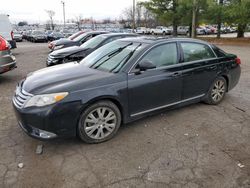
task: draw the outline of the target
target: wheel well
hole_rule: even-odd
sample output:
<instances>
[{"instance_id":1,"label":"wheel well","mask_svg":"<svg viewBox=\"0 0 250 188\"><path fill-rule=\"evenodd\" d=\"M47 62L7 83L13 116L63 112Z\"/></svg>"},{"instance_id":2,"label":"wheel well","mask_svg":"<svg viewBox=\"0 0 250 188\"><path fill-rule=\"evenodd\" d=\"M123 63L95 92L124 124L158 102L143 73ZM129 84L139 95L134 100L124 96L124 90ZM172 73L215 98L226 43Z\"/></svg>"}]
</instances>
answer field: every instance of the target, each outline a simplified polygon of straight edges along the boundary
<instances>
[{"instance_id":1,"label":"wheel well","mask_svg":"<svg viewBox=\"0 0 250 188\"><path fill-rule=\"evenodd\" d=\"M123 124L123 117L124 113L123 115L123 110L122 106L119 101L113 98L109 97L106 97L102 98L98 98L94 99L89 102L88 103L86 107L85 108L85 109L91 105L100 101L110 101L116 105L120 111L121 115L121 121Z\"/></svg>"},{"instance_id":2,"label":"wheel well","mask_svg":"<svg viewBox=\"0 0 250 188\"><path fill-rule=\"evenodd\" d=\"M222 75L222 77L226 80L227 88L227 92L228 90L229 84L229 80L227 76L226 75Z\"/></svg>"}]
</instances>

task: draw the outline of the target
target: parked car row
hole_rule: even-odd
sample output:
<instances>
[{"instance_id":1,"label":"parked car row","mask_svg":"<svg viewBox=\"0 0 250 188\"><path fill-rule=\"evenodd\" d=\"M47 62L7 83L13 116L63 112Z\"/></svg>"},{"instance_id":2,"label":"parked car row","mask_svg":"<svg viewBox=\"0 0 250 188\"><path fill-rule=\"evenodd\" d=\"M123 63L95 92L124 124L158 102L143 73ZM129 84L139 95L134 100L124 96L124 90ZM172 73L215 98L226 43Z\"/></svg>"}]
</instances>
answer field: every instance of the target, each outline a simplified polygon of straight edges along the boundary
<instances>
[{"instance_id":1,"label":"parked car row","mask_svg":"<svg viewBox=\"0 0 250 188\"><path fill-rule=\"evenodd\" d=\"M226 53L217 47L206 42L199 40L184 38L162 38L141 36L129 33L112 33L95 31L77 33L66 39L60 39L50 43L49 48L53 50L49 55L46 63L48 67L30 74L18 84L12 101L19 125L27 134L35 138L45 140L61 137L69 137L76 136L88 143L98 143L106 141L115 136L121 124L125 124L146 116L168 109L202 101L215 105L221 102L228 91L235 87L239 80L241 71L240 66L241 60L235 55Z\"/></svg>"},{"instance_id":2,"label":"parked car row","mask_svg":"<svg viewBox=\"0 0 250 188\"><path fill-rule=\"evenodd\" d=\"M158 27L154 28L138 27L136 30L136 33L141 34L161 35L171 35L173 32L173 27L157 26ZM198 26L196 29L196 33L199 35L203 35L216 34L217 32L217 26L207 25L205 26ZM177 29L177 34L180 35L189 35L189 30L190 30L189 26L178 26ZM237 31L235 27L226 27L222 26L221 29L221 33L232 33Z\"/></svg>"},{"instance_id":3,"label":"parked car row","mask_svg":"<svg viewBox=\"0 0 250 188\"><path fill-rule=\"evenodd\" d=\"M0 34L0 74L7 72L15 68L16 68L16 61L14 56L12 55L11 50L11 46L7 40L5 40Z\"/></svg>"},{"instance_id":4,"label":"parked car row","mask_svg":"<svg viewBox=\"0 0 250 188\"><path fill-rule=\"evenodd\" d=\"M57 40L63 38L67 38L73 35L74 35L75 32L70 31L66 30L58 31L49 30L45 31L41 30L30 30L26 31L22 31L24 32L16 31L14 33L14 37L16 41L20 41L20 42L24 39L31 42L44 42Z\"/></svg>"},{"instance_id":5,"label":"parked car row","mask_svg":"<svg viewBox=\"0 0 250 188\"><path fill-rule=\"evenodd\" d=\"M54 51L48 55L47 64L47 66L49 66L75 61L81 61L82 59L86 57L94 51L99 48L106 44L107 44L115 40L124 38L129 37L134 37L139 36L135 34L117 33L111 33L105 34L98 32L89 32L84 35L96 35L96 37L94 37L85 42L79 46L77 45L69 47L62 48Z\"/></svg>"}]
</instances>

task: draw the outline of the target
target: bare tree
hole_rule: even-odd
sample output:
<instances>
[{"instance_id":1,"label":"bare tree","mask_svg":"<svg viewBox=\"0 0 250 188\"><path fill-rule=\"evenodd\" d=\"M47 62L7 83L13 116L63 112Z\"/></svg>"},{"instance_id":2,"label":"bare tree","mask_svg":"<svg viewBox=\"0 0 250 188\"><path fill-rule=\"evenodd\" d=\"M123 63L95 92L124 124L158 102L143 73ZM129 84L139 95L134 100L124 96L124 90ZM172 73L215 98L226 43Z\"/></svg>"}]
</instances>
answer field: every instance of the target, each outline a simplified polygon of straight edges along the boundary
<instances>
[{"instance_id":1,"label":"bare tree","mask_svg":"<svg viewBox=\"0 0 250 188\"><path fill-rule=\"evenodd\" d=\"M124 9L123 14L125 18L126 22L127 22L129 27L132 27L133 23L133 7L128 7Z\"/></svg>"},{"instance_id":2,"label":"bare tree","mask_svg":"<svg viewBox=\"0 0 250 188\"><path fill-rule=\"evenodd\" d=\"M143 3L139 2L138 2L136 6L135 13L136 25L137 27L141 26L148 27L155 27L157 23L155 15L149 10L145 7ZM132 7L128 7L124 9L120 18L120 23L131 28L133 24L133 9Z\"/></svg>"},{"instance_id":3,"label":"bare tree","mask_svg":"<svg viewBox=\"0 0 250 188\"><path fill-rule=\"evenodd\" d=\"M83 20L82 15L79 15L75 17L75 22L77 25L79 32L81 30L82 18Z\"/></svg>"},{"instance_id":4,"label":"bare tree","mask_svg":"<svg viewBox=\"0 0 250 188\"><path fill-rule=\"evenodd\" d=\"M108 24L112 22L110 18L108 17L102 20L103 25L104 24Z\"/></svg>"},{"instance_id":5,"label":"bare tree","mask_svg":"<svg viewBox=\"0 0 250 188\"><path fill-rule=\"evenodd\" d=\"M54 30L54 26L55 28L53 18L55 14L56 13L52 10L45 10L49 17L51 25L51 30Z\"/></svg>"}]
</instances>

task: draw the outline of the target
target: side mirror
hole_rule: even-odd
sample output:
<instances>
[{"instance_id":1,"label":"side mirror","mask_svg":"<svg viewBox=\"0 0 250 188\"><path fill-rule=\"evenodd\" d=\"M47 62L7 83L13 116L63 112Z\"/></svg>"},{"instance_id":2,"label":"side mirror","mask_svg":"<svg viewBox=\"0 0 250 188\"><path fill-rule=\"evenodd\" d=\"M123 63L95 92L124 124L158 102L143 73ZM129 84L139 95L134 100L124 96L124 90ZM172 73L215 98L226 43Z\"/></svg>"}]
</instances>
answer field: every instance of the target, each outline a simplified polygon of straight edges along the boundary
<instances>
[{"instance_id":1,"label":"side mirror","mask_svg":"<svg viewBox=\"0 0 250 188\"><path fill-rule=\"evenodd\" d=\"M141 61L138 65L138 69L139 67L140 71L145 71L149 69L153 69L156 68L156 64L155 66L151 61L147 60L145 60Z\"/></svg>"}]
</instances>

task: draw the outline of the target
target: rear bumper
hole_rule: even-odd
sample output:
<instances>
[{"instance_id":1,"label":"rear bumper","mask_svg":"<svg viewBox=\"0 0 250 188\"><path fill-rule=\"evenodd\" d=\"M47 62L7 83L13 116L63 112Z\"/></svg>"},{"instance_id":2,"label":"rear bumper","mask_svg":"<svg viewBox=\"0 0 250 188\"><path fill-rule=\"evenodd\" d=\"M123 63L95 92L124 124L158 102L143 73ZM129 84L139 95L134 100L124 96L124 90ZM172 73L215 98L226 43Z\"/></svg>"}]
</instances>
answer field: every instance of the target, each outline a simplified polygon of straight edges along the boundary
<instances>
[{"instance_id":1,"label":"rear bumper","mask_svg":"<svg viewBox=\"0 0 250 188\"><path fill-rule=\"evenodd\" d=\"M238 83L240 79L241 72L241 68L240 65L237 65L237 66L231 69L229 73L229 77L230 81L229 79L228 91L234 88Z\"/></svg>"}]
</instances>

